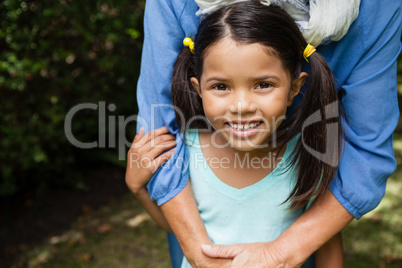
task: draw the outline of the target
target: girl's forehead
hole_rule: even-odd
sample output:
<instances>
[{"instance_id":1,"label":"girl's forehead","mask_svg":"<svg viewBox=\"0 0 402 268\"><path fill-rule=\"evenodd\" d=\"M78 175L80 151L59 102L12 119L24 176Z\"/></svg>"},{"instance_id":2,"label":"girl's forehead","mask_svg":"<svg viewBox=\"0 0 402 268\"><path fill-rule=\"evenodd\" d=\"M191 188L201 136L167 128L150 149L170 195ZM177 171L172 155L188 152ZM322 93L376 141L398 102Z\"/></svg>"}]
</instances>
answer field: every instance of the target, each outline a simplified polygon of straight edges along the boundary
<instances>
[{"instance_id":1,"label":"girl's forehead","mask_svg":"<svg viewBox=\"0 0 402 268\"><path fill-rule=\"evenodd\" d=\"M240 42L231 38L231 37L227 36L218 40L218 41L210 45L204 53L203 56L204 58L208 56L212 51L216 53L218 51L226 52L235 53L247 46L259 46L261 50L265 52L267 55L272 56L278 57L281 60L279 53L273 48L262 43L250 43Z\"/></svg>"},{"instance_id":2,"label":"girl's forehead","mask_svg":"<svg viewBox=\"0 0 402 268\"><path fill-rule=\"evenodd\" d=\"M288 68L286 68L282 59L277 51L271 47L265 45L261 43L244 43L236 41L229 37L226 37L221 39L217 42L211 45L205 52L203 56L204 68L204 72L206 67L208 68L205 64L212 62L221 61L225 61L229 64L235 64L248 65L254 62L262 60L266 60L273 61L281 67L284 71L289 72Z\"/></svg>"}]
</instances>

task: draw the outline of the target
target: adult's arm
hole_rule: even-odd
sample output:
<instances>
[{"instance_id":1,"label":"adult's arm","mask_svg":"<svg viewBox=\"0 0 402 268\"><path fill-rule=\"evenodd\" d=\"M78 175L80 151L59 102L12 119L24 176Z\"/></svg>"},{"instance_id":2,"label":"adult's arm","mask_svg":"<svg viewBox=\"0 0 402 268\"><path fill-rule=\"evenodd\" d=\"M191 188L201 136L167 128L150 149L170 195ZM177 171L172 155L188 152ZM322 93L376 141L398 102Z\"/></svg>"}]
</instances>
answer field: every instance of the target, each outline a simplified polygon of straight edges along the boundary
<instances>
[{"instance_id":1,"label":"adult's arm","mask_svg":"<svg viewBox=\"0 0 402 268\"><path fill-rule=\"evenodd\" d=\"M341 159L338 172L330 188L332 192L340 203L357 219L377 206L381 200L385 192L386 181L396 167L396 163L393 150L392 135L398 123L399 113L397 94L397 58L400 52L401 29L402 19L402 1L384 0L362 0L358 19L353 23L348 33L340 42L324 47L320 51L328 60L338 83L347 92L341 101L346 113L345 129L346 139L343 157Z\"/></svg>"},{"instance_id":2,"label":"adult's arm","mask_svg":"<svg viewBox=\"0 0 402 268\"><path fill-rule=\"evenodd\" d=\"M188 178L187 162L188 156L188 151L178 134L178 130L171 98L171 76L173 71L173 67L179 52L183 47L182 41L184 37L195 33L199 23L198 19L195 15L191 16L183 15L183 12L195 14L197 8L195 4L190 5L191 1L171 0L148 0L146 3L144 21L144 32L145 36L144 40L140 76L137 87L137 99L139 110L137 125L137 129L144 127L145 133L166 125L171 133L177 135L177 145L174 154L165 165L157 171L147 186L150 196L154 200L160 205L169 200L183 189L187 182ZM185 25L184 29L181 25Z\"/></svg>"},{"instance_id":3,"label":"adult's arm","mask_svg":"<svg viewBox=\"0 0 402 268\"><path fill-rule=\"evenodd\" d=\"M315 268L344 268L344 257L342 239L341 233L339 233L333 237L315 252L314 257Z\"/></svg>"},{"instance_id":4,"label":"adult's arm","mask_svg":"<svg viewBox=\"0 0 402 268\"><path fill-rule=\"evenodd\" d=\"M202 253L201 249L201 245L210 245L211 242L208 236L204 225L199 214L198 210L190 184L188 183L180 193L172 199L161 206L162 211L168 220L170 226L177 238L186 257L188 262L194 267L200 268L203 267L213 267L230 268L232 261L229 259L210 258Z\"/></svg>"}]
</instances>

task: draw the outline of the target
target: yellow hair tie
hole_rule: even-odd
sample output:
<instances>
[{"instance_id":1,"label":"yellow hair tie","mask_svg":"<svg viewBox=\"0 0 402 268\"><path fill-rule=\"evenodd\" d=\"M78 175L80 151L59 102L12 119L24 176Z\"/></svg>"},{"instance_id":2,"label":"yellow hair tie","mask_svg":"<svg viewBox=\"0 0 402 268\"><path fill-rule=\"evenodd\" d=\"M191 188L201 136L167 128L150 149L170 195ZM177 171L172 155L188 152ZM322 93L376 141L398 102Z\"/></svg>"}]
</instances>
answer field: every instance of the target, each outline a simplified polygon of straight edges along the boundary
<instances>
[{"instance_id":1,"label":"yellow hair tie","mask_svg":"<svg viewBox=\"0 0 402 268\"><path fill-rule=\"evenodd\" d=\"M194 46L195 44L191 38L187 37L183 40L183 43L187 48L188 46L192 54L194 54Z\"/></svg>"},{"instance_id":2,"label":"yellow hair tie","mask_svg":"<svg viewBox=\"0 0 402 268\"><path fill-rule=\"evenodd\" d=\"M310 44L308 44L305 49L303 53L303 55L306 61L309 63L308 57L309 57L316 51L315 47Z\"/></svg>"}]
</instances>

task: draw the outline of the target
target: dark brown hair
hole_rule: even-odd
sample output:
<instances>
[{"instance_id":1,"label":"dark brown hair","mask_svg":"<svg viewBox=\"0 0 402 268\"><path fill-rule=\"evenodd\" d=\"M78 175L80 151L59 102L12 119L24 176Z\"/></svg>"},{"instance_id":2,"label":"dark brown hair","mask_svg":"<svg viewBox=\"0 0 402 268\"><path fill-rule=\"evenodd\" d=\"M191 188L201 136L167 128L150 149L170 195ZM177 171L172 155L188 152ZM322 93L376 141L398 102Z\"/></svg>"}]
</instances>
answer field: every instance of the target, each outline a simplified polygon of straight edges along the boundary
<instances>
[{"instance_id":1,"label":"dark brown hair","mask_svg":"<svg viewBox=\"0 0 402 268\"><path fill-rule=\"evenodd\" d=\"M172 97L173 103L182 113L176 113L179 127L183 132L186 126L201 128L207 127L206 120L192 121L195 117L204 116L202 101L189 81L191 77L201 78L203 67L203 57L210 47L218 42L223 38L228 37L241 44L259 43L265 46L282 60L284 66L288 71L292 80L297 78L307 64L303 56L303 52L307 44L294 20L284 11L278 7L264 5L257 1L248 1L238 3L222 8L206 17L201 23L195 37L195 50L193 55L189 49L185 48L180 52L174 67L172 82ZM298 175L296 184L288 199L292 201L292 208L299 208L304 206L312 197L321 195L326 191L337 170L337 165L341 153L343 136L337 94L335 90L334 79L330 69L325 60L319 53L315 52L309 58L309 66L310 70L306 88L299 104L287 117L278 128L277 133L283 133L276 139L281 144L286 144L300 133L302 134L292 153L291 159L291 165L297 167ZM330 125L338 127L335 136L331 130ZM311 154L312 150L321 153L321 157ZM324 119L322 115L330 119L331 125ZM312 121L307 127L303 124Z\"/></svg>"}]
</instances>

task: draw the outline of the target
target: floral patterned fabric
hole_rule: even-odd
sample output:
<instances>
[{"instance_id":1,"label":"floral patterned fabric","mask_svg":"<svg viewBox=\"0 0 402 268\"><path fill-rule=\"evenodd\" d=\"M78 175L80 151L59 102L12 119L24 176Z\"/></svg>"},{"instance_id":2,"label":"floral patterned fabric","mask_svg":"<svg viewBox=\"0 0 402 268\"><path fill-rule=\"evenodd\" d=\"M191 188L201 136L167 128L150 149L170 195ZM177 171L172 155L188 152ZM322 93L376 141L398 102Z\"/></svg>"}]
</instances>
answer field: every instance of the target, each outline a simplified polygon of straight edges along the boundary
<instances>
[{"instance_id":1,"label":"floral patterned fabric","mask_svg":"<svg viewBox=\"0 0 402 268\"><path fill-rule=\"evenodd\" d=\"M302 32L307 42L315 46L322 44L326 44L332 41L339 41L347 32L350 26L359 14L360 0L274 0L261 0L260 2L267 5L273 5L280 6L290 14L297 24ZM196 14L202 18L204 16L224 6L248 0L195 0L200 9Z\"/></svg>"}]
</instances>

